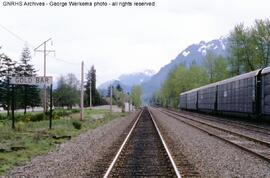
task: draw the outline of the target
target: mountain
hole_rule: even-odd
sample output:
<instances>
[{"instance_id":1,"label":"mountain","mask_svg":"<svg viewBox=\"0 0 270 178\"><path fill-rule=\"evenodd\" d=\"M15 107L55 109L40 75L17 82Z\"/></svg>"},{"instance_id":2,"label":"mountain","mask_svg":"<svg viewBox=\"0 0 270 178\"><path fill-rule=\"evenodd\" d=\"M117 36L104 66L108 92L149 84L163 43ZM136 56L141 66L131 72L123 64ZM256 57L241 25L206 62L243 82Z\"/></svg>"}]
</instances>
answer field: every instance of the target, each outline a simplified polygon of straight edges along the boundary
<instances>
[{"instance_id":1,"label":"mountain","mask_svg":"<svg viewBox=\"0 0 270 178\"><path fill-rule=\"evenodd\" d=\"M155 72L151 70L146 70L143 72L128 74L124 74L119 77L119 81L125 85L129 86L140 85L141 83L149 81L151 77L155 74Z\"/></svg>"},{"instance_id":2,"label":"mountain","mask_svg":"<svg viewBox=\"0 0 270 178\"><path fill-rule=\"evenodd\" d=\"M152 76L150 80L141 84L142 92L142 97L143 103L147 103L154 93L155 92L159 90L162 84L165 80L166 79L169 72L174 68L181 64L185 65L187 67L191 65L194 60L196 64L201 65L208 51L210 51L216 54L221 56L226 57L227 54L226 47L228 43L228 38L220 37L222 38L212 40L208 42L202 41L197 44L193 44L189 46L184 50L173 60L168 64L162 67L159 71L159 72Z\"/></svg>"},{"instance_id":3,"label":"mountain","mask_svg":"<svg viewBox=\"0 0 270 178\"><path fill-rule=\"evenodd\" d=\"M150 70L144 70L146 71L136 73L126 74L121 75L118 79L110 81L105 82L100 85L99 85L98 89L103 95L106 89L107 92L107 90L111 83L115 88L119 83L122 88L123 88L124 92L130 92L133 85L139 85L150 80L151 78L155 73L154 71Z\"/></svg>"},{"instance_id":4,"label":"mountain","mask_svg":"<svg viewBox=\"0 0 270 178\"><path fill-rule=\"evenodd\" d=\"M128 92L130 92L132 86L128 86L122 83L121 81L117 80L110 80L112 81L108 81L101 84L98 88L98 90L102 96L106 96L108 93L108 89L111 84L114 88L117 88L115 87L119 84L122 88L125 93Z\"/></svg>"}]
</instances>

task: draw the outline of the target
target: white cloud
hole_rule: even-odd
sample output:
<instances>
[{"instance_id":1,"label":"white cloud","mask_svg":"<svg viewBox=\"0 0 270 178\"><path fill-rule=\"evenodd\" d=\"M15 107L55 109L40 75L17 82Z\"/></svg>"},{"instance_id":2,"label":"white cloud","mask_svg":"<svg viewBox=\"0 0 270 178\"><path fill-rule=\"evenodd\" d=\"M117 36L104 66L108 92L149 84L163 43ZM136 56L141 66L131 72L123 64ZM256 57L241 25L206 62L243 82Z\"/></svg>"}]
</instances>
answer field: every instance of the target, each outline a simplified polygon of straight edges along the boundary
<instances>
[{"instance_id":1,"label":"white cloud","mask_svg":"<svg viewBox=\"0 0 270 178\"><path fill-rule=\"evenodd\" d=\"M224 0L220 1L210 0L169 0L156 0L156 7L152 8L136 8L132 7L122 8L84 8L80 7L68 8L57 7L51 8L41 8L31 7L27 8L17 7L4 7L0 4L0 10L1 24L17 34L22 38L26 40L34 47L38 45L43 41L51 37L54 39L54 47L57 57L76 64L69 64L58 61L52 57L48 57L48 69L47 73L58 76L71 72L76 74L79 79L80 76L80 63L83 59L87 65L85 69L89 69L91 65L95 65L97 72L97 80L98 84L110 79L117 78L120 74L125 73L142 71L146 69L154 69L156 72L161 67L177 56L184 48L193 43L197 43L202 40L206 41L226 35L230 32L237 23L243 22L247 25L251 25L255 19L269 17L270 13L268 9L270 3L265 0ZM2 50L10 56L18 60L24 43L0 28L0 46L3 46ZM43 73L43 61L42 54L36 54L33 59L33 62L41 74Z\"/></svg>"}]
</instances>

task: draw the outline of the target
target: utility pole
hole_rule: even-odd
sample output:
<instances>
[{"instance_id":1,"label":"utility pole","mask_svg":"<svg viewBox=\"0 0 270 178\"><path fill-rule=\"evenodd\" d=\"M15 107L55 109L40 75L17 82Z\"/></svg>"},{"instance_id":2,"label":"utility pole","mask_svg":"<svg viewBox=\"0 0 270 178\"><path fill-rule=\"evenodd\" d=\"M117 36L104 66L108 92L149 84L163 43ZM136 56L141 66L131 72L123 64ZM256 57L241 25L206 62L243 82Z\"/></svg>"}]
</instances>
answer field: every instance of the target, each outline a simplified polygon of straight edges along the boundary
<instances>
[{"instance_id":1,"label":"utility pole","mask_svg":"<svg viewBox=\"0 0 270 178\"><path fill-rule=\"evenodd\" d=\"M131 96L130 98L130 104L129 104L131 108L131 111L133 111L132 100Z\"/></svg>"},{"instance_id":2,"label":"utility pole","mask_svg":"<svg viewBox=\"0 0 270 178\"><path fill-rule=\"evenodd\" d=\"M82 60L81 69L81 103L80 101L81 105L80 103L81 107L80 120L82 121L84 117L84 63Z\"/></svg>"},{"instance_id":3,"label":"utility pole","mask_svg":"<svg viewBox=\"0 0 270 178\"><path fill-rule=\"evenodd\" d=\"M112 85L110 85L110 111L112 114Z\"/></svg>"},{"instance_id":4,"label":"utility pole","mask_svg":"<svg viewBox=\"0 0 270 178\"><path fill-rule=\"evenodd\" d=\"M131 97L128 92L128 109L130 113L131 109L130 107L132 106L130 106L131 102Z\"/></svg>"},{"instance_id":5,"label":"utility pole","mask_svg":"<svg viewBox=\"0 0 270 178\"><path fill-rule=\"evenodd\" d=\"M55 53L55 50L47 50L46 46L47 44L47 42L51 41L51 46L52 44L52 40L50 37L49 39L45 41L33 50L36 52L43 52L44 54L44 77L46 77L46 56L50 53L52 52ZM46 84L44 84L44 116L45 118L45 114L47 111L47 99ZM44 48L43 50L39 50L39 49L42 45Z\"/></svg>"},{"instance_id":6,"label":"utility pole","mask_svg":"<svg viewBox=\"0 0 270 178\"><path fill-rule=\"evenodd\" d=\"M91 73L90 75L90 82L89 93L90 97L89 104L90 110L92 107L92 90L91 87L92 89L91 84L92 84L91 79Z\"/></svg>"}]
</instances>

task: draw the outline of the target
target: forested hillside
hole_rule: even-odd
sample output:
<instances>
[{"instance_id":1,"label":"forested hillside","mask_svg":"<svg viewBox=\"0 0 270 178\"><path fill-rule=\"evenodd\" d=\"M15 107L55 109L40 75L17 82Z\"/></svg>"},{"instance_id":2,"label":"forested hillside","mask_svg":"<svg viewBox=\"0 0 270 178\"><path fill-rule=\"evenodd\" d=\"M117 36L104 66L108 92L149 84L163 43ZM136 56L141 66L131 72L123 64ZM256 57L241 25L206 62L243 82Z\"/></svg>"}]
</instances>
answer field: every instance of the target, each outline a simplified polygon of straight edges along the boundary
<instances>
[{"instance_id":1,"label":"forested hillside","mask_svg":"<svg viewBox=\"0 0 270 178\"><path fill-rule=\"evenodd\" d=\"M217 55L210 50L207 53L202 64L198 64L194 59L189 67L182 64L170 71L169 75L163 84L160 90L153 95L151 102L160 104L166 107L170 106L173 107L177 107L179 102L178 98L180 93L203 85L221 80L230 77L258 69L264 67L269 66L270 62L270 23L269 19L264 20L256 20L254 24L249 27L242 24L236 25L230 33L228 40L227 49L228 53L226 57L222 57L221 55Z\"/></svg>"}]
</instances>

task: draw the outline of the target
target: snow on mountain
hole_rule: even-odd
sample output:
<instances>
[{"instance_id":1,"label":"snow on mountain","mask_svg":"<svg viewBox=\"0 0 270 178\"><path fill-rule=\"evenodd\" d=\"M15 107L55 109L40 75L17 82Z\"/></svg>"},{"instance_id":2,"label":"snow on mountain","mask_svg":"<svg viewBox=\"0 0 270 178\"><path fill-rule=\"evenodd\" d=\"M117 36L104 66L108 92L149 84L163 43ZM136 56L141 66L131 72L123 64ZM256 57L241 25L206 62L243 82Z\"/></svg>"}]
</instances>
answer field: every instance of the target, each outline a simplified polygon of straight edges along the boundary
<instances>
[{"instance_id":1,"label":"snow on mountain","mask_svg":"<svg viewBox=\"0 0 270 178\"><path fill-rule=\"evenodd\" d=\"M201 65L208 51L210 51L214 53L225 57L227 54L226 47L229 40L225 37L220 37L222 38L212 40L208 42L202 41L196 44L192 44L185 49L179 53L179 55L168 64L164 66L156 73L151 70L146 70L142 72L121 75L118 79L111 81L106 82L102 84L98 87L99 91L103 91L105 94L111 82L115 86L119 83L125 92L130 92L132 86L137 85L141 85L142 91L142 99L144 103L147 103L152 96L154 92L158 91L165 80L168 74L172 69L180 64L182 64L188 67L194 62L199 65Z\"/></svg>"},{"instance_id":2,"label":"snow on mountain","mask_svg":"<svg viewBox=\"0 0 270 178\"><path fill-rule=\"evenodd\" d=\"M190 54L190 51L184 51L183 50L182 55L186 57L186 56Z\"/></svg>"},{"instance_id":3,"label":"snow on mountain","mask_svg":"<svg viewBox=\"0 0 270 178\"><path fill-rule=\"evenodd\" d=\"M149 81L151 77L155 74L155 71L151 70L146 70L142 72L133 73L129 74L122 74L118 79L110 81L105 82L101 84L101 85L97 88L101 90L103 89L107 89L110 85L111 84L115 85L120 84L122 88L123 88L125 92L130 92L130 89L135 85L140 85L141 83Z\"/></svg>"},{"instance_id":4,"label":"snow on mountain","mask_svg":"<svg viewBox=\"0 0 270 178\"><path fill-rule=\"evenodd\" d=\"M156 72L153 70L147 69L142 72L142 73L149 76L153 76Z\"/></svg>"},{"instance_id":5,"label":"snow on mountain","mask_svg":"<svg viewBox=\"0 0 270 178\"><path fill-rule=\"evenodd\" d=\"M224 58L227 54L226 48L228 41L229 40L225 37L221 37L221 38L210 41L209 42L201 41L199 43L190 45L185 49L173 60L168 64L162 67L159 72L152 76L150 80L146 82L143 82L141 86L143 94L142 98L145 104L149 100L153 93L159 90L162 84L165 80L167 77L167 75L172 69L180 64L182 64L188 67L194 62L196 62L196 64L200 65L202 64L205 57L209 51L210 51L218 55L224 56Z\"/></svg>"}]
</instances>

